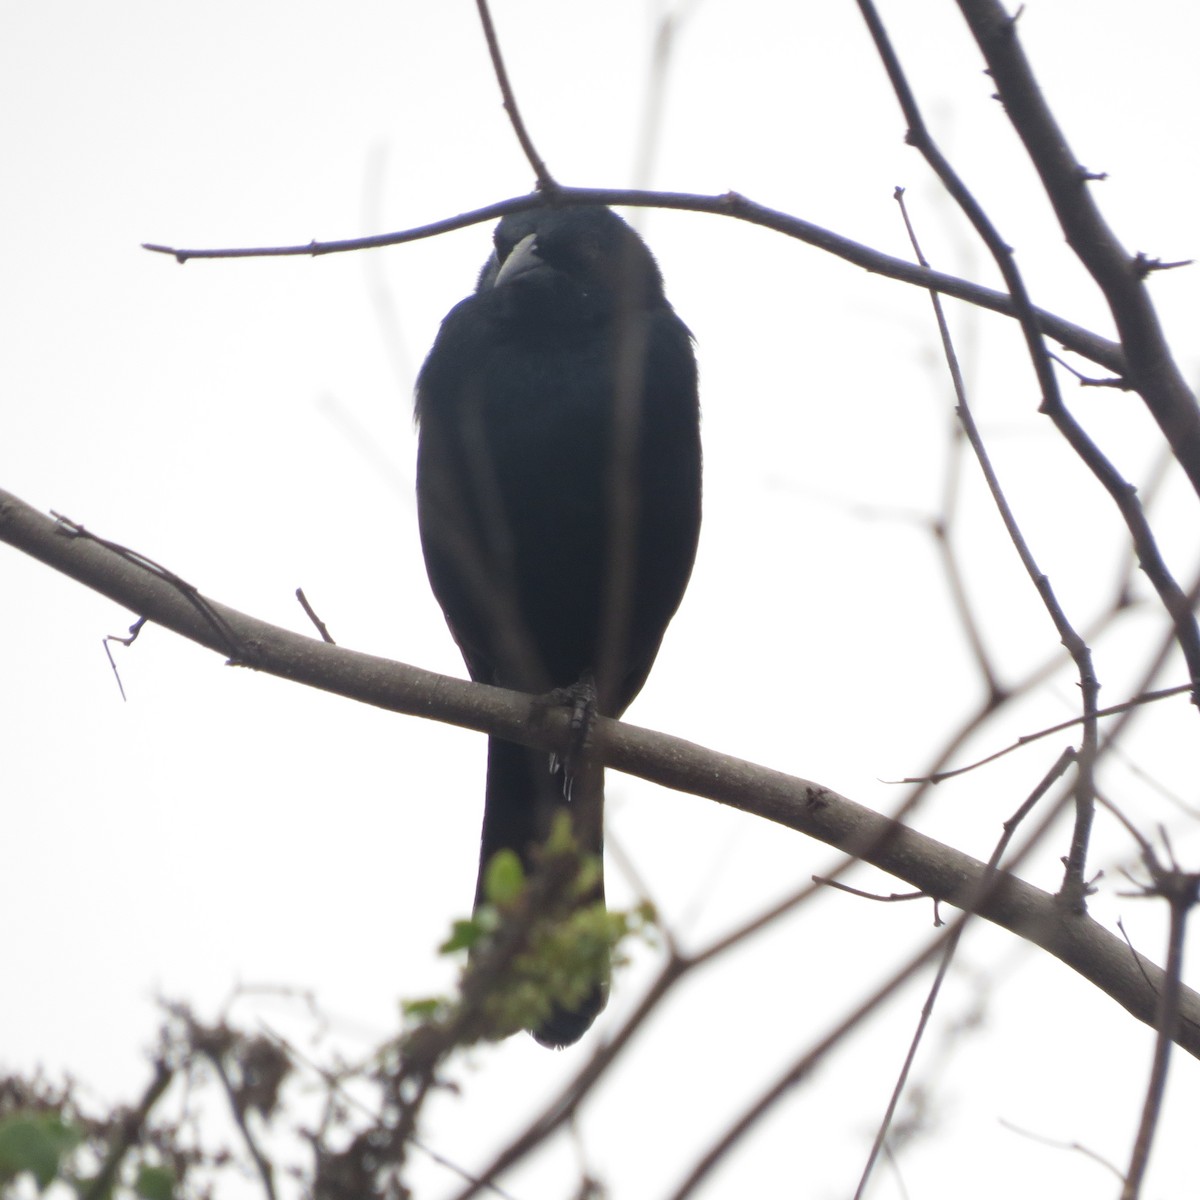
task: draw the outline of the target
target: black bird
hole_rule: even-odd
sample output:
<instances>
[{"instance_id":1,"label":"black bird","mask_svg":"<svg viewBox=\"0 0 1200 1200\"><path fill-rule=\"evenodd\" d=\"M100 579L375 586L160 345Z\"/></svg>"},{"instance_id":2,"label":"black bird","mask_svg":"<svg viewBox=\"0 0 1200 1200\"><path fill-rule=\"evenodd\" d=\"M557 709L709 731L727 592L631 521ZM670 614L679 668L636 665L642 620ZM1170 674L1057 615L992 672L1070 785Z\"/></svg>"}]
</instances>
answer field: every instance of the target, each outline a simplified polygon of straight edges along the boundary
<instances>
[{"instance_id":1,"label":"black bird","mask_svg":"<svg viewBox=\"0 0 1200 1200\"><path fill-rule=\"evenodd\" d=\"M416 408L419 425L417 493L421 539L430 582L473 680L532 693L583 686L602 715L619 717L641 690L685 590L695 556L701 516L701 459L696 367L689 331L667 302L658 266L637 234L610 209L595 207L542 207L503 218L474 293L448 313L418 378ZM497 851L509 847L532 872L531 850L544 841L554 815L566 807L583 850L599 856L602 850L602 776L585 801L546 754L492 737L490 741L477 904L482 900L483 868ZM533 1035L543 1044L562 1047L580 1038L606 1002L602 984L577 1010L558 1009Z\"/></svg>"}]
</instances>

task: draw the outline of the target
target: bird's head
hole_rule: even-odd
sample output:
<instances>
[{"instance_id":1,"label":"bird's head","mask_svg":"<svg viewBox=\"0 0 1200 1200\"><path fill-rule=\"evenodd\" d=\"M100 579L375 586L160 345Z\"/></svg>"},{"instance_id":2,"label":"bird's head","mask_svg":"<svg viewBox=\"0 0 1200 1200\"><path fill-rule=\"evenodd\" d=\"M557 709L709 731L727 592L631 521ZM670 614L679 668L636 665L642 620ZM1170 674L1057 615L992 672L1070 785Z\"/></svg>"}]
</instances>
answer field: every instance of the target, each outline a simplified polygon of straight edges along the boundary
<instances>
[{"instance_id":1,"label":"bird's head","mask_svg":"<svg viewBox=\"0 0 1200 1200\"><path fill-rule=\"evenodd\" d=\"M642 310L665 305L661 275L651 254L634 230L610 209L598 205L568 208L542 208L513 214L502 219L494 233L494 252L480 275L476 293L508 290L514 308L538 307L542 315L563 320L602 320L623 306Z\"/></svg>"}]
</instances>

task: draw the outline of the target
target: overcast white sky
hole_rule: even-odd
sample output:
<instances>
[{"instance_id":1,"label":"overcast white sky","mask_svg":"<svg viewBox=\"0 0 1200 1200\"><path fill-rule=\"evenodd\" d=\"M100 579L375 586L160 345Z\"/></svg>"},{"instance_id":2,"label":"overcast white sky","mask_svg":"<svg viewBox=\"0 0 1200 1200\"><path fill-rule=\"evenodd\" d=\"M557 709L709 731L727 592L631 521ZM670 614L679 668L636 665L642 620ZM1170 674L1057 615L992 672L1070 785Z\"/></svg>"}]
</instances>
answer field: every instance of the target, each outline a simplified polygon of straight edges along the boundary
<instances>
[{"instance_id":1,"label":"overcast white sky","mask_svg":"<svg viewBox=\"0 0 1200 1200\"><path fill-rule=\"evenodd\" d=\"M532 178L508 127L469 2L64 3L9 7L0 39L0 414L0 486L159 560L213 597L271 622L307 629L292 592L302 586L341 644L460 676L464 671L424 579L412 495L411 381L445 311L470 289L491 242L486 226L370 255L178 265L138 249L142 241L198 246L288 243L401 229L527 191ZM481 737L372 710L237 669L155 627L117 657L129 701L122 703L100 641L133 617L28 559L0 549L3 985L0 989L0 1065L70 1070L110 1101L141 1090L159 995L188 999L212 1015L237 982L311 987L352 1046L390 1031L396 1002L446 982L432 949L472 899L484 767ZM658 211L637 216L702 361L707 522L692 587L631 720L823 782L881 811L902 797L884 781L917 773L980 694L928 535L910 518L938 513L953 404L925 296L767 232L713 217ZM892 190L901 183L933 264L994 284L997 276L903 138L903 124L852 3L701 0L681 28L652 178L634 179L656 4L496 0L495 18L533 139L564 183L742 193L894 254L908 253ZM1151 1035L1064 968L983 927L968 935L931 1044L933 1134L901 1159L909 1195L992 1197L1112 1188L1100 1167L1008 1132L998 1119L1125 1161L1140 1101ZM662 1011L582 1122L587 1159L620 1200L660 1197L749 1098L929 931L929 910L830 896L705 975ZM1198 257L1200 16L1175 0L1030 0L1019 26L1047 95L1084 164L1110 175L1097 194L1127 247L1170 260ZM883 10L936 134L1011 242L1039 304L1108 335L1111 322L1057 229L952 4L889 4ZM1080 626L1108 602L1122 543L1116 516L1044 419L1018 337L1005 321L951 307L975 407L1035 552ZM714 805L611 776L609 828L686 944L697 946L837 860L827 849ZM712 1181L708 1196L848 1194L921 1003L910 990L779 1110ZM580 1060L519 1038L475 1056L461 1095L435 1104L423 1137L445 1157L477 1167ZM961 523L968 586L1006 680L1046 659L1057 640L968 467ZM919 825L980 858L1066 737L936 792ZM1067 388L1068 399L1132 481L1143 482L1160 440L1133 396ZM1141 723L1133 764L1196 804L1195 717L1180 702ZM1179 1057L1149 1196L1191 1187L1200 1067ZM1200 284L1194 268L1157 278L1152 289L1189 377L1196 377ZM1123 699L1158 625L1136 614L1095 647L1106 702ZM1073 712L1076 686L1067 670L970 748L980 753ZM1196 571L1196 498L1172 477L1156 511L1165 551L1182 579ZM1162 922L1111 874L1092 911L1161 961ZM565 1194L576 1158L566 1140L508 1182L519 1198ZM1180 815L1134 770L1113 768L1106 783L1146 828ZM985 1025L940 1062L936 1047L983 979L993 987ZM650 954L619 980L601 1032L630 1011L654 965ZM414 1177L423 1198L455 1188L444 1168L421 1162ZM1127 855L1127 840L1101 820L1096 865ZM1053 890L1062 836L1025 873ZM633 894L614 867L613 902ZM885 1170L874 1195L900 1194Z\"/></svg>"}]
</instances>

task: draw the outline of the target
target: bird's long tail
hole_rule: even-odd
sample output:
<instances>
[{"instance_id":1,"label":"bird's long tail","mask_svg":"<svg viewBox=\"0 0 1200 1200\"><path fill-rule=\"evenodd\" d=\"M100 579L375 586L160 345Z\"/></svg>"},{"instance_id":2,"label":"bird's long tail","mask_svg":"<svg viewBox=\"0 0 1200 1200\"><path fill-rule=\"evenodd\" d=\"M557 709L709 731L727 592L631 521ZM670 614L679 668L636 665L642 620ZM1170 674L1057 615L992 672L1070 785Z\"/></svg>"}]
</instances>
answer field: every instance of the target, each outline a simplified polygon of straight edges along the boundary
<instances>
[{"instance_id":1,"label":"bird's long tail","mask_svg":"<svg viewBox=\"0 0 1200 1200\"><path fill-rule=\"evenodd\" d=\"M476 907L484 900L484 879L487 864L498 851L508 848L517 854L529 879L538 871L534 848L544 844L558 812L569 812L575 837L581 852L601 859L603 848L602 816L603 796L603 770L586 767L571 783L569 800L561 767L551 770L548 753L494 738L489 740L487 782ZM572 1009L556 1007L548 1019L530 1032L539 1043L556 1048L572 1044L583 1035L603 1008L607 998L607 980L606 976L597 982L580 1005ZM604 901L602 868L594 886L580 899L580 906Z\"/></svg>"}]
</instances>

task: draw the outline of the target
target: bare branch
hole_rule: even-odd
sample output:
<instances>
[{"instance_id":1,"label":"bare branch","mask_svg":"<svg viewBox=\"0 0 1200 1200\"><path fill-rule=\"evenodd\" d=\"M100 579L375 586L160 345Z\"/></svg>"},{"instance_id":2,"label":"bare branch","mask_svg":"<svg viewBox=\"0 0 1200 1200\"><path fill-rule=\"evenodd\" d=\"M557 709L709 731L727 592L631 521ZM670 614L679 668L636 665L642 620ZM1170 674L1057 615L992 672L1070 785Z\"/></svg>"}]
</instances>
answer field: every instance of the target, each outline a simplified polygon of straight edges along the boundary
<instances>
[{"instance_id":1,"label":"bare branch","mask_svg":"<svg viewBox=\"0 0 1200 1200\"><path fill-rule=\"evenodd\" d=\"M226 1096L228 1107L261 1181L264 1194L269 1200L276 1200L273 1164L264 1154L246 1120L246 1114L232 1083L220 1052L211 1047L205 1050L205 1055L212 1066Z\"/></svg>"},{"instance_id":2,"label":"bare branch","mask_svg":"<svg viewBox=\"0 0 1200 1200\"><path fill-rule=\"evenodd\" d=\"M759 204L736 193L709 195L630 189L559 188L554 192L554 203L650 207L725 216L763 227L810 245L876 274L954 297L1009 317L1017 315L1011 295L954 276L926 269L907 260L888 255L814 224ZM546 195L534 193L497 202L456 216L406 230L360 238L305 243L297 245L249 248L178 248L156 243L142 243L145 250L174 257L180 264L192 259L315 256L400 245L483 223L547 203ZM1124 372L1124 352L1118 344L1042 309L1032 310L1038 327L1065 347L1119 375Z\"/></svg>"},{"instance_id":3,"label":"bare branch","mask_svg":"<svg viewBox=\"0 0 1200 1200\"><path fill-rule=\"evenodd\" d=\"M958 412L998 510L1018 554L1078 670L1085 718L1081 751L1077 761L1075 825L1061 893L1064 902L1081 910L1086 904L1086 856L1094 810L1094 770L1097 741L1096 713L1099 688L1089 647L1068 620L1045 575L1040 571L1008 505L967 403L964 388L938 298L930 292L959 403ZM970 221L998 265L1014 301L1033 366L1042 389L1044 407L1062 410L1056 377L1032 312L1032 304L1010 250L981 206L932 139L897 56L872 0L858 0L859 7L909 126L908 141L918 148L945 188ZM914 236L913 243L919 258L924 261Z\"/></svg>"},{"instance_id":4,"label":"bare branch","mask_svg":"<svg viewBox=\"0 0 1200 1200\"><path fill-rule=\"evenodd\" d=\"M326 625L319 617L308 600L302 588L297 587L295 595L298 601L308 617L321 636L323 641L334 645L334 640L330 634Z\"/></svg>"},{"instance_id":5,"label":"bare branch","mask_svg":"<svg viewBox=\"0 0 1200 1200\"><path fill-rule=\"evenodd\" d=\"M912 777L896 781L902 783L930 782L935 784L975 770L1046 737L1081 724L1085 718L1074 717L1030 734L1021 735L1016 740L999 750L958 768L940 771L935 774L918 778ZM1142 706L1165 699L1193 692L1196 683L1189 683L1155 690L1142 692L1128 700L1097 710L1096 717L1101 718L1121 714Z\"/></svg>"},{"instance_id":6,"label":"bare branch","mask_svg":"<svg viewBox=\"0 0 1200 1200\"><path fill-rule=\"evenodd\" d=\"M941 901L964 907L1040 946L1098 986L1142 1022L1153 1024L1162 971L1146 967L1150 987L1121 942L1085 915L1068 915L1049 895L1012 876L1002 875L995 890L978 900L986 866L971 857L859 805L816 782L778 772L659 733L598 717L594 729L596 753L605 764L664 786L711 799L810 836L888 872ZM140 559L89 537L65 536L59 525L6 492L0 491L0 538L156 623L226 655L232 638L238 663L387 710L443 721L544 749L562 749L568 734L568 715L520 694L455 679L325 643L262 622L181 587ZM1200 994L1182 990L1177 1044L1200 1058Z\"/></svg>"},{"instance_id":7,"label":"bare branch","mask_svg":"<svg viewBox=\"0 0 1200 1200\"><path fill-rule=\"evenodd\" d=\"M987 867L976 882L978 890L972 899L965 902L962 914L922 949L912 956L822 1038L790 1065L705 1152L679 1187L671 1193L670 1200L685 1200L757 1122L789 1091L803 1081L831 1050L864 1019L873 1013L937 954L955 946L967 921L986 901L986 897L1008 877L994 869L1017 826L1057 775L1064 761L1061 757L1036 790L1005 823L1005 831ZM1044 815L1037 830L1014 859L1014 865L1038 843L1041 835L1057 817L1061 802Z\"/></svg>"},{"instance_id":8,"label":"bare branch","mask_svg":"<svg viewBox=\"0 0 1200 1200\"><path fill-rule=\"evenodd\" d=\"M814 883L828 886L860 898L882 903L908 902L927 898L924 892L891 893L886 895L866 891L827 877L814 875L812 879ZM936 925L941 926L940 919L935 921Z\"/></svg>"},{"instance_id":9,"label":"bare branch","mask_svg":"<svg viewBox=\"0 0 1200 1200\"><path fill-rule=\"evenodd\" d=\"M1075 1151L1104 1167L1120 1181L1124 1183L1124 1178L1118 1168L1102 1156L1079 1142L1064 1142L1055 1140L1029 1130L1024 1129L1007 1120L1001 1118L999 1122L1003 1127L1021 1136L1053 1148Z\"/></svg>"},{"instance_id":10,"label":"bare branch","mask_svg":"<svg viewBox=\"0 0 1200 1200\"><path fill-rule=\"evenodd\" d=\"M80 1192L81 1200L98 1200L111 1194L126 1156L142 1137L151 1112L166 1091L176 1071L161 1057L155 1064L154 1074L136 1109L129 1111L120 1124L117 1137L95 1176L91 1179L86 1189Z\"/></svg>"},{"instance_id":11,"label":"bare branch","mask_svg":"<svg viewBox=\"0 0 1200 1200\"><path fill-rule=\"evenodd\" d=\"M969 918L966 913L946 942L935 977L923 1007L906 1056L856 1189L854 1200L860 1200L864 1194L876 1161L891 1127L895 1112L944 981ZM987 864L988 872L995 871L1019 825L1057 779L1063 775L1075 756L1074 750L1066 748L1016 812L1004 822L1003 831Z\"/></svg>"},{"instance_id":12,"label":"bare branch","mask_svg":"<svg viewBox=\"0 0 1200 1200\"><path fill-rule=\"evenodd\" d=\"M818 885L807 884L776 904L723 934L698 953L686 955L673 948L664 966L632 1014L618 1032L595 1051L592 1057L510 1144L501 1151L481 1174L456 1196L454 1200L469 1200L503 1172L522 1159L576 1114L582 1104L619 1055L623 1053L647 1019L658 1009L665 997L698 968L707 965L794 910L818 891Z\"/></svg>"},{"instance_id":13,"label":"bare branch","mask_svg":"<svg viewBox=\"0 0 1200 1200\"><path fill-rule=\"evenodd\" d=\"M1169 871L1159 865L1151 851L1145 857L1155 882L1143 894L1165 897L1170 907L1170 923L1167 961L1157 1017L1155 1050L1141 1118L1120 1200L1138 1200L1164 1098L1174 1028L1177 1022L1186 926L1191 909L1200 901L1200 874L1181 871L1173 862Z\"/></svg>"},{"instance_id":14,"label":"bare branch","mask_svg":"<svg viewBox=\"0 0 1200 1200\"><path fill-rule=\"evenodd\" d=\"M1109 388L1127 391L1131 390L1128 380L1118 377L1113 377L1101 379L1086 376L1058 355L1050 353L1051 359L1073 375L1082 387Z\"/></svg>"},{"instance_id":15,"label":"bare branch","mask_svg":"<svg viewBox=\"0 0 1200 1200\"><path fill-rule=\"evenodd\" d=\"M1012 123L1040 177L1067 240L1105 296L1126 351L1130 382L1143 398L1196 491L1200 494L1200 408L1170 353L1158 317L1144 284L1144 256L1132 257L1120 243L1099 211L1088 186L1089 174L1079 165L1036 80L1017 35L1015 22L997 0L958 0L960 9L987 62L990 75Z\"/></svg>"},{"instance_id":16,"label":"bare branch","mask_svg":"<svg viewBox=\"0 0 1200 1200\"><path fill-rule=\"evenodd\" d=\"M509 80L487 0L475 0L493 68L503 99L503 104L522 150L534 171L539 191L548 193L557 189L557 185L533 144L522 117Z\"/></svg>"}]
</instances>

